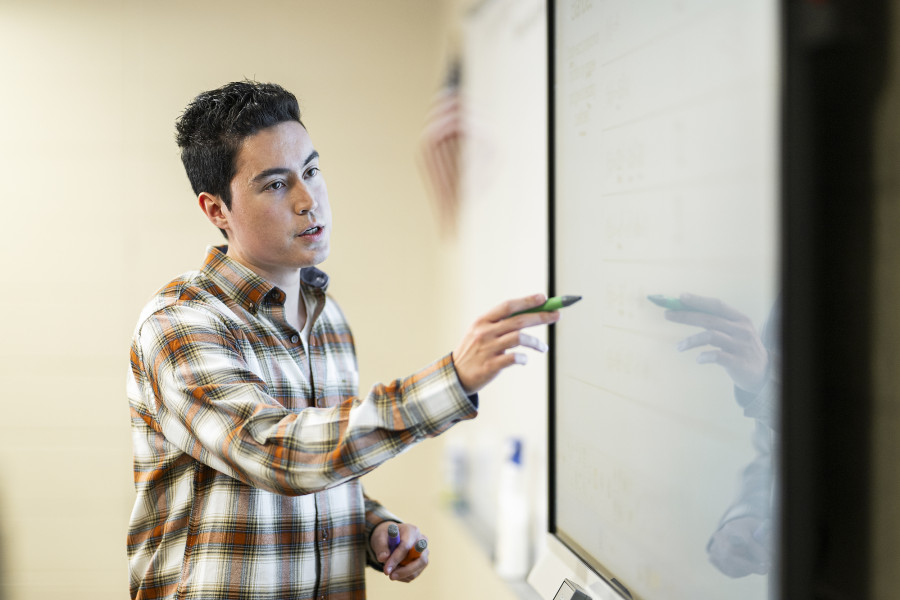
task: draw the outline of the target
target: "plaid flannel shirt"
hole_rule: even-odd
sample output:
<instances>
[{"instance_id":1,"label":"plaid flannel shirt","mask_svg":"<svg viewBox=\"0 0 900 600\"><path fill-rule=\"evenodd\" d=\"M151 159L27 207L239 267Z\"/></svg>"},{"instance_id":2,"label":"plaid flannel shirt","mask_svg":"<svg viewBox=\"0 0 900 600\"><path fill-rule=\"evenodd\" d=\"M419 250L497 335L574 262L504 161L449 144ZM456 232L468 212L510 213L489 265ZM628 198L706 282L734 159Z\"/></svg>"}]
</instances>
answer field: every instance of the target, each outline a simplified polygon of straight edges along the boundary
<instances>
[{"instance_id":1,"label":"plaid flannel shirt","mask_svg":"<svg viewBox=\"0 0 900 600\"><path fill-rule=\"evenodd\" d=\"M358 398L357 366L352 336L340 309L325 293L328 277L316 268L302 270L302 290L315 300L307 357L297 332L284 319L284 292L225 255L224 248L210 248L203 268L176 279L158 292L141 313L132 344L128 396L131 410L136 496L127 539L132 598L225 599L364 599L364 564L378 565L367 541L374 526L386 519L399 520L364 494L358 477L425 438L436 436L460 420L475 417L476 398L465 396L449 355L410 377L374 386L365 399Z\"/></svg>"}]
</instances>

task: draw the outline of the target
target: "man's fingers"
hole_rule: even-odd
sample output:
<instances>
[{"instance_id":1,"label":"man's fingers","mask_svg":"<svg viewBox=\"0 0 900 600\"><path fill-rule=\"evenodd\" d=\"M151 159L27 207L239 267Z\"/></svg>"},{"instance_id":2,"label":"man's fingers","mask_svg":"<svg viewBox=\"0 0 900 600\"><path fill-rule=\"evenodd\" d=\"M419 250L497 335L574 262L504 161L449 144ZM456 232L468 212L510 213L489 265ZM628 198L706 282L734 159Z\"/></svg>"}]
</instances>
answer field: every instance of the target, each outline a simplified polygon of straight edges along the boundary
<instances>
[{"instance_id":1,"label":"man's fingers","mask_svg":"<svg viewBox=\"0 0 900 600\"><path fill-rule=\"evenodd\" d=\"M546 296L542 294L535 294L525 297L508 300L496 306L484 315L484 318L491 322L497 322L507 318L514 313L539 306L547 300Z\"/></svg>"},{"instance_id":2,"label":"man's fingers","mask_svg":"<svg viewBox=\"0 0 900 600\"><path fill-rule=\"evenodd\" d=\"M667 310L664 314L665 319L672 322L708 329L714 329L728 331L734 329L734 324L730 321L722 317L704 312L700 312L691 310Z\"/></svg>"},{"instance_id":3,"label":"man's fingers","mask_svg":"<svg viewBox=\"0 0 900 600\"><path fill-rule=\"evenodd\" d=\"M390 578L393 580L404 582L410 582L420 575L428 564L427 551L426 553L406 565L399 566L391 573Z\"/></svg>"},{"instance_id":4,"label":"man's fingers","mask_svg":"<svg viewBox=\"0 0 900 600\"><path fill-rule=\"evenodd\" d=\"M726 357L730 357L732 356L718 350L712 350L703 352L696 357L696 362L700 364L718 364L721 366L726 367L725 363Z\"/></svg>"},{"instance_id":5,"label":"man's fingers","mask_svg":"<svg viewBox=\"0 0 900 600\"><path fill-rule=\"evenodd\" d=\"M546 352L549 348L544 342L535 337L521 331L516 330L508 333L497 339L496 350L499 353L520 346L530 348L540 352Z\"/></svg>"},{"instance_id":6,"label":"man's fingers","mask_svg":"<svg viewBox=\"0 0 900 600\"><path fill-rule=\"evenodd\" d=\"M382 533L377 527L375 532L371 538L371 546L374 553L380 562L384 563L390 555L386 536L380 534Z\"/></svg>"},{"instance_id":7,"label":"man's fingers","mask_svg":"<svg viewBox=\"0 0 900 600\"><path fill-rule=\"evenodd\" d=\"M519 345L541 352L545 352L550 348L541 340L528 334L520 333Z\"/></svg>"},{"instance_id":8,"label":"man's fingers","mask_svg":"<svg viewBox=\"0 0 900 600\"><path fill-rule=\"evenodd\" d=\"M711 345L733 353L739 350L739 344L731 337L721 332L713 330L708 330L690 336L677 344L676 349L681 352L694 348L706 345Z\"/></svg>"},{"instance_id":9,"label":"man's fingers","mask_svg":"<svg viewBox=\"0 0 900 600\"><path fill-rule=\"evenodd\" d=\"M550 311L546 312L530 313L504 319L493 325L498 336L503 336L510 332L540 325L553 323L559 320L559 311Z\"/></svg>"},{"instance_id":10,"label":"man's fingers","mask_svg":"<svg viewBox=\"0 0 900 600\"><path fill-rule=\"evenodd\" d=\"M715 363L726 369L730 373L742 366L746 365L738 357L731 353L724 351L711 351L702 353L697 358L697 363ZM707 354L714 354L714 356L703 356Z\"/></svg>"},{"instance_id":11,"label":"man's fingers","mask_svg":"<svg viewBox=\"0 0 900 600\"><path fill-rule=\"evenodd\" d=\"M711 562L725 574L731 577L741 577L751 573L765 574L768 570L769 559L764 549L754 544L736 540L734 536L730 536L726 539L720 540L710 555Z\"/></svg>"},{"instance_id":12,"label":"man's fingers","mask_svg":"<svg viewBox=\"0 0 900 600\"><path fill-rule=\"evenodd\" d=\"M677 344L676 348L680 353L696 347L707 345L711 337L711 333L708 331L704 331L690 336L682 340Z\"/></svg>"},{"instance_id":13,"label":"man's fingers","mask_svg":"<svg viewBox=\"0 0 900 600\"><path fill-rule=\"evenodd\" d=\"M411 548L407 548L401 545L394 552L389 561L385 565L385 571L391 580L405 582L410 582L420 575L428 565L429 557L429 549L426 549L420 556L403 565L403 560L406 559Z\"/></svg>"},{"instance_id":14,"label":"man's fingers","mask_svg":"<svg viewBox=\"0 0 900 600\"><path fill-rule=\"evenodd\" d=\"M678 297L686 307L695 311L700 311L720 316L728 320L735 321L745 319L745 315L717 298L707 297L686 293Z\"/></svg>"},{"instance_id":15,"label":"man's fingers","mask_svg":"<svg viewBox=\"0 0 900 600\"><path fill-rule=\"evenodd\" d=\"M714 554L710 556L711 563L718 568L721 572L730 577L735 578L741 577L756 572L756 565L751 561L743 557L731 556L719 556Z\"/></svg>"},{"instance_id":16,"label":"man's fingers","mask_svg":"<svg viewBox=\"0 0 900 600\"><path fill-rule=\"evenodd\" d=\"M504 369L515 364L524 365L528 363L528 356L523 353L515 352L505 352L498 355L485 363L485 368L495 375Z\"/></svg>"}]
</instances>

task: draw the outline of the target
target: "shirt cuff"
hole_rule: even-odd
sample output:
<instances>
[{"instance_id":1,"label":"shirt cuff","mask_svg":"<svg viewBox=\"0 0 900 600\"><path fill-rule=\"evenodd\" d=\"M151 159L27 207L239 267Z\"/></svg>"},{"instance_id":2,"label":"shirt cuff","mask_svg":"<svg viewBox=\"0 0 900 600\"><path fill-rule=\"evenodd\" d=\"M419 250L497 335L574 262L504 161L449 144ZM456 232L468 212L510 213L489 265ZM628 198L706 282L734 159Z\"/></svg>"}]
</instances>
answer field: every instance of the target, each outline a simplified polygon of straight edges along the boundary
<instances>
[{"instance_id":1,"label":"shirt cuff","mask_svg":"<svg viewBox=\"0 0 900 600\"><path fill-rule=\"evenodd\" d=\"M770 376L761 390L755 394L744 390L735 386L735 398L743 410L745 416L766 424L770 429L777 430L777 417L780 388L779 382Z\"/></svg>"},{"instance_id":2,"label":"shirt cuff","mask_svg":"<svg viewBox=\"0 0 900 600\"><path fill-rule=\"evenodd\" d=\"M459 378L458 373L456 369L455 364L452 353L448 355L448 356L453 367L453 373L455 377L456 384L463 394L465 394L465 391ZM477 411L479 404L479 399L478 392L475 392L467 396L473 408Z\"/></svg>"}]
</instances>

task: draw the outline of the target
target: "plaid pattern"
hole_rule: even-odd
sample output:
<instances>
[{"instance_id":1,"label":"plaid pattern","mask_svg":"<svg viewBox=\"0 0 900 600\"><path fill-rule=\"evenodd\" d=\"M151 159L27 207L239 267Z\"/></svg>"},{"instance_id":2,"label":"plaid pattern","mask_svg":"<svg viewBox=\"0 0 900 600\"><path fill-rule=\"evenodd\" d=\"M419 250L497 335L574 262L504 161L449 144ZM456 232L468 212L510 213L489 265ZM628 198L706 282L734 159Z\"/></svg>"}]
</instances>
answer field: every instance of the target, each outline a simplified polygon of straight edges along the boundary
<instances>
[{"instance_id":1,"label":"plaid pattern","mask_svg":"<svg viewBox=\"0 0 900 600\"><path fill-rule=\"evenodd\" d=\"M465 396L448 355L411 377L374 386L365 400L358 398L357 366L352 335L338 306L326 295L327 275L314 268L302 270L303 292L315 299L308 360L296 331L284 319L284 292L225 255L224 248L210 248L203 268L176 279L157 293L141 314L132 343L128 396L131 409L136 497L127 540L132 598L225 599L363 599L365 562L377 565L367 539L376 524L386 519L399 520L364 494L358 477L425 438L435 436L462 419L475 417L475 398Z\"/></svg>"}]
</instances>

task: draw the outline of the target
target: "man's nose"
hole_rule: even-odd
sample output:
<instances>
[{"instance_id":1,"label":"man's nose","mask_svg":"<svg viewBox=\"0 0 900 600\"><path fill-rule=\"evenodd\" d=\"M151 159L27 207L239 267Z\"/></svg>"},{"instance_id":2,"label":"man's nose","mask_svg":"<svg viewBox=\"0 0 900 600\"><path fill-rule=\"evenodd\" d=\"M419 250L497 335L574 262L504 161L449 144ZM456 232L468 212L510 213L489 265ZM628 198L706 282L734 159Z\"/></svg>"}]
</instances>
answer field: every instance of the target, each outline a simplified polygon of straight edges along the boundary
<instances>
[{"instance_id":1,"label":"man's nose","mask_svg":"<svg viewBox=\"0 0 900 600\"><path fill-rule=\"evenodd\" d=\"M302 215L314 211L319 206L313 194L305 184L302 183L296 187L294 202L296 213Z\"/></svg>"}]
</instances>

